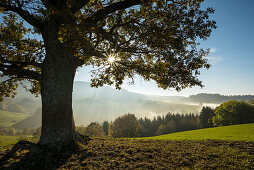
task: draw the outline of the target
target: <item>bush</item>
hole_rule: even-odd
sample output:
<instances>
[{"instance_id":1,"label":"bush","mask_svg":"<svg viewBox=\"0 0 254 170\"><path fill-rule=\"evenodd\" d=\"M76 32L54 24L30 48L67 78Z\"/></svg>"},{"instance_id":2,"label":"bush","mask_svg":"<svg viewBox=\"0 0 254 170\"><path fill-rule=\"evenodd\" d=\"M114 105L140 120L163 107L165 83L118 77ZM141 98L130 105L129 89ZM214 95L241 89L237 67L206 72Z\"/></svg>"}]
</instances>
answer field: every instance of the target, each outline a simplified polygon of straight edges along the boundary
<instances>
[{"instance_id":1,"label":"bush","mask_svg":"<svg viewBox=\"0 0 254 170\"><path fill-rule=\"evenodd\" d=\"M139 136L139 132L140 126L137 119L134 114L126 114L126 115L119 117L109 126L110 128L109 133L110 131L110 136L115 137L137 137Z\"/></svg>"},{"instance_id":2,"label":"bush","mask_svg":"<svg viewBox=\"0 0 254 170\"><path fill-rule=\"evenodd\" d=\"M200 122L202 127L205 128L212 127L213 125L212 120L213 116L215 116L214 110L210 107L203 107L200 113Z\"/></svg>"},{"instance_id":3,"label":"bush","mask_svg":"<svg viewBox=\"0 0 254 170\"><path fill-rule=\"evenodd\" d=\"M249 123L253 123L254 121L254 106L243 101L237 102L239 101L232 100L222 104L218 107L217 107L215 111L215 115L213 118L213 122L214 126L221 126L237 124Z\"/></svg>"},{"instance_id":4,"label":"bush","mask_svg":"<svg viewBox=\"0 0 254 170\"><path fill-rule=\"evenodd\" d=\"M84 135L86 135L90 137L105 137L105 134L102 128L102 126L95 122L91 122L93 123L90 123L86 129Z\"/></svg>"}]
</instances>

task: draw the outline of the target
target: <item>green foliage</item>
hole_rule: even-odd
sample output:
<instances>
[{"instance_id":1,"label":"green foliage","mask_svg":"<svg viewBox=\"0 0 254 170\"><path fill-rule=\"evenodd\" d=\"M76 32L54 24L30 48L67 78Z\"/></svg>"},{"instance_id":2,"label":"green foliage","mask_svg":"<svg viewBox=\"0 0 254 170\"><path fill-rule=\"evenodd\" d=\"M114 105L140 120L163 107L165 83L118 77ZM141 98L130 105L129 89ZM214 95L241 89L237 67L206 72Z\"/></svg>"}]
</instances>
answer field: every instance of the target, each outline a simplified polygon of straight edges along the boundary
<instances>
[{"instance_id":1,"label":"green foliage","mask_svg":"<svg viewBox=\"0 0 254 170\"><path fill-rule=\"evenodd\" d=\"M32 83L32 87L28 90L32 93L38 94L40 91L41 70L42 64L48 56L46 56L48 44L54 43L69 52L74 62L65 64L78 66L87 65L92 65L99 68L93 71L93 76L90 84L97 87L105 84L114 85L119 88L125 78L132 78L136 74L140 75L146 80L153 80L158 83L158 87L165 89L173 88L180 90L187 87L198 86L202 86L202 82L196 78L200 74L199 69L211 67L205 58L209 50L197 49L198 44L197 39L201 39L206 40L211 34L212 30L216 28L216 22L209 19L210 15L214 13L214 9L208 8L204 10L200 8L202 0L194 1L183 0L170 1L166 0L160 1L155 0L143 1L138 0L128 1L127 0L121 1L116 0L112 1L105 0L87 1L63 1L60 3L53 3L49 1L12 1L1 1L0 6L1 10L0 12L6 14L3 18L3 22L0 27L0 49L1 57L0 64L1 76L6 76L7 80L1 83L0 94L2 100L4 96L14 96L16 88L23 79L27 79ZM23 19L29 23L32 28L26 28L18 15ZM116 57L115 62L111 63L107 60L110 55ZM38 34L42 36L44 42L39 41L34 38ZM49 37L48 31L54 35Z\"/></svg>"},{"instance_id":2,"label":"green foliage","mask_svg":"<svg viewBox=\"0 0 254 170\"><path fill-rule=\"evenodd\" d=\"M183 115L177 114L173 114L169 113L164 116L158 116L151 120L147 118L141 118L138 120L141 127L140 130L140 136L145 137L159 135L177 132L182 131L197 129L201 128L199 119L199 115L189 114L181 114Z\"/></svg>"},{"instance_id":3,"label":"green foliage","mask_svg":"<svg viewBox=\"0 0 254 170\"><path fill-rule=\"evenodd\" d=\"M112 124L112 126L110 126L110 135L113 137L135 137L139 136L139 132L140 126L138 121L134 114L127 114L122 116L121 116L117 118L116 119Z\"/></svg>"},{"instance_id":4,"label":"green foliage","mask_svg":"<svg viewBox=\"0 0 254 170\"><path fill-rule=\"evenodd\" d=\"M82 126L84 125L78 126L76 126L76 130L81 134L91 137L105 137L105 133L101 125L95 122L91 122L87 127Z\"/></svg>"},{"instance_id":5,"label":"green foliage","mask_svg":"<svg viewBox=\"0 0 254 170\"><path fill-rule=\"evenodd\" d=\"M247 124L235 125L219 127L210 128L181 132L158 136L141 138L139 139L145 139L164 140L180 140L178 141L187 140L218 140L239 141L254 141L254 134L253 136L254 128L254 123L250 124Z\"/></svg>"},{"instance_id":6,"label":"green foliage","mask_svg":"<svg viewBox=\"0 0 254 170\"><path fill-rule=\"evenodd\" d=\"M222 126L235 124L248 123L253 123L254 121L254 106L243 101L237 102L239 101L232 100L222 104L218 107L217 107L215 111L215 115L213 118L213 122L214 126Z\"/></svg>"},{"instance_id":7,"label":"green foliage","mask_svg":"<svg viewBox=\"0 0 254 170\"><path fill-rule=\"evenodd\" d=\"M93 122L89 124L86 129L84 135L91 137L105 137L105 134L103 128L102 130L102 126L95 122Z\"/></svg>"},{"instance_id":8,"label":"green foliage","mask_svg":"<svg viewBox=\"0 0 254 170\"><path fill-rule=\"evenodd\" d=\"M108 136L109 124L109 122L108 121L105 121L102 123L102 127L104 132L106 136Z\"/></svg>"},{"instance_id":9,"label":"green foliage","mask_svg":"<svg viewBox=\"0 0 254 170\"><path fill-rule=\"evenodd\" d=\"M212 127L213 125L212 120L213 116L215 116L214 110L210 107L203 107L200 113L200 122L202 127L205 128Z\"/></svg>"},{"instance_id":10,"label":"green foliage","mask_svg":"<svg viewBox=\"0 0 254 170\"><path fill-rule=\"evenodd\" d=\"M36 66L38 62L42 61L43 54L42 47L42 42L34 39L30 39L28 35L34 34L31 29L25 27L23 21L13 13L8 13L7 16L3 16L3 22L0 26L0 65L0 77L6 76L4 80L1 79L0 86L0 101L3 100L3 97L13 97L16 95L15 91L16 91L19 84L20 84L27 88L31 93L35 94L39 94L39 82L35 80L34 74L40 73L40 68ZM20 82L25 79L26 79L32 84L31 88L28 88ZM30 75L33 76L29 79Z\"/></svg>"}]
</instances>

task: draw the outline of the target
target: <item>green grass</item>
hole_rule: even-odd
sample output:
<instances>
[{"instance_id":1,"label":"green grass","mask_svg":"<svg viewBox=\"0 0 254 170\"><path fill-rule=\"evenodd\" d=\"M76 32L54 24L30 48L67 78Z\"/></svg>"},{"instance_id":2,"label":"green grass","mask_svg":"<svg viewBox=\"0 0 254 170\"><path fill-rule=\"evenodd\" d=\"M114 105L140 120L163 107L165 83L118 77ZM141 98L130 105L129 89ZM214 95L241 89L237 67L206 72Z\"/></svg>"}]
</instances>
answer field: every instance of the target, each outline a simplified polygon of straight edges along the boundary
<instances>
[{"instance_id":1,"label":"green grass","mask_svg":"<svg viewBox=\"0 0 254 170\"><path fill-rule=\"evenodd\" d=\"M16 113L5 111L0 110L0 127L9 127L16 123L21 121L28 117L29 115L24 114L20 113Z\"/></svg>"},{"instance_id":2,"label":"green grass","mask_svg":"<svg viewBox=\"0 0 254 170\"><path fill-rule=\"evenodd\" d=\"M3 146L5 146L17 143L18 142L20 137L18 136L0 136L0 147Z\"/></svg>"},{"instance_id":3,"label":"green grass","mask_svg":"<svg viewBox=\"0 0 254 170\"><path fill-rule=\"evenodd\" d=\"M61 152L56 152L53 150L48 149L35 151L34 144L30 143L17 145L12 150L12 146L0 147L0 169L83 169L254 169L254 142L234 141L215 141L211 140L195 141L185 141L149 140L117 139L111 138L105 139L99 138L95 138L84 145L80 145L79 149L75 150L69 149L71 150L65 149ZM1 159L4 155L4 159Z\"/></svg>"},{"instance_id":4,"label":"green grass","mask_svg":"<svg viewBox=\"0 0 254 170\"><path fill-rule=\"evenodd\" d=\"M152 137L141 138L141 139L145 139L166 140L209 140L207 139L215 140L219 140L240 141L254 141L254 123L250 123L252 124L247 124L235 125L219 127L210 128L195 130L181 132L164 135Z\"/></svg>"}]
</instances>

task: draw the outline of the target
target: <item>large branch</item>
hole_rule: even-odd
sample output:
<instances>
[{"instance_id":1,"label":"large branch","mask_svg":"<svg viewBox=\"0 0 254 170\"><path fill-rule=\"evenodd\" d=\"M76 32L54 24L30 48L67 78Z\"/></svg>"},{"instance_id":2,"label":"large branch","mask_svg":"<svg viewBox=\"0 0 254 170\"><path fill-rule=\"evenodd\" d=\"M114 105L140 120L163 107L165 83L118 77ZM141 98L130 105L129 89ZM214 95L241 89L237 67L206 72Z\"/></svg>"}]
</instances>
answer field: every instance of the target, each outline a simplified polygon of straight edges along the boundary
<instances>
[{"instance_id":1,"label":"large branch","mask_svg":"<svg viewBox=\"0 0 254 170\"><path fill-rule=\"evenodd\" d=\"M36 60L26 61L12 61L2 58L0 58L0 60L1 62L6 64L17 65L21 67L25 67L30 65L33 66L41 68L42 64L35 61Z\"/></svg>"},{"instance_id":2,"label":"large branch","mask_svg":"<svg viewBox=\"0 0 254 170\"><path fill-rule=\"evenodd\" d=\"M3 72L4 75L11 76L17 76L19 78L23 78L32 79L40 81L41 79L41 75L38 73L34 71L25 69L24 68L20 66L21 67L14 65L8 65L0 64L0 71Z\"/></svg>"},{"instance_id":3,"label":"large branch","mask_svg":"<svg viewBox=\"0 0 254 170\"><path fill-rule=\"evenodd\" d=\"M101 9L94 13L91 17L87 18L88 21L91 21L92 24L94 24L104 19L110 14L119 10L121 10L129 8L133 6L141 4L141 0L123 0L125 1L118 2L107 6Z\"/></svg>"},{"instance_id":4,"label":"large branch","mask_svg":"<svg viewBox=\"0 0 254 170\"><path fill-rule=\"evenodd\" d=\"M42 21L38 19L33 15L28 12L29 11L23 10L21 6L19 7L9 4L3 3L5 2L0 2L0 7L3 7L5 11L11 11L17 13L19 15L31 25L37 28L38 29L42 28L41 27L41 25Z\"/></svg>"},{"instance_id":5,"label":"large branch","mask_svg":"<svg viewBox=\"0 0 254 170\"><path fill-rule=\"evenodd\" d=\"M90 0L73 0L71 6L71 10L73 14L74 14L87 4L89 1Z\"/></svg>"},{"instance_id":6,"label":"large branch","mask_svg":"<svg viewBox=\"0 0 254 170\"><path fill-rule=\"evenodd\" d=\"M64 0L42 0L43 3L45 7L49 9L51 8L55 8L61 10L66 9L64 8L69 8L71 10L72 14L74 14L83 7L90 1L88 0L74 0L67 2Z\"/></svg>"}]
</instances>

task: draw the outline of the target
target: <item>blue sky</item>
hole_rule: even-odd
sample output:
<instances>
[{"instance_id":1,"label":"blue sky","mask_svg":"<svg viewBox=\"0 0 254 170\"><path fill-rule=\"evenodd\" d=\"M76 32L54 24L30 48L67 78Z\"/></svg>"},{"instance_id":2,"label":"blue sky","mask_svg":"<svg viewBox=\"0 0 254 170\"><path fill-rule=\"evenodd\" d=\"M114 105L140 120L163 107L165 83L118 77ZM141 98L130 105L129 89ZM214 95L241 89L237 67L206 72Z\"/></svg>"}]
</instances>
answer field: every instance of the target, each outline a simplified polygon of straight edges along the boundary
<instances>
[{"instance_id":1,"label":"blue sky","mask_svg":"<svg viewBox=\"0 0 254 170\"><path fill-rule=\"evenodd\" d=\"M196 87L185 89L180 92L175 91L174 89L164 90L158 88L155 82L146 82L138 77L135 77L135 85L127 85L127 81L123 84L123 88L134 92L148 94L170 96L187 96L199 93L218 93L226 95L244 95L249 94L254 95L254 53L254 9L253 11L254 4L254 0L205 0L202 7L213 7L215 10L215 14L211 16L217 23L218 28L212 32L211 36L206 41L202 42L200 47L205 48L211 48L212 53L207 57L212 65L212 67L208 70L202 70L199 79L203 82L204 88ZM80 69L75 77L75 81L90 81L89 67L85 67Z\"/></svg>"},{"instance_id":2,"label":"blue sky","mask_svg":"<svg viewBox=\"0 0 254 170\"><path fill-rule=\"evenodd\" d=\"M135 85L128 86L125 82L122 87L130 91L147 94L171 96L187 96L199 93L219 93L225 95L245 95L249 94L254 95L254 20L254 12L253 8L254 4L254 0L205 0L202 7L212 7L215 9L215 13L212 17L217 23L218 28L214 30L210 37L205 41L200 43L202 48L211 48L211 53L208 58L212 66L209 70L202 70L199 78L205 86L204 88L197 87L185 89L180 92L175 91L174 89L164 90L158 88L155 82L146 82L137 77L135 79ZM74 80L89 81L89 76L88 69L81 68L75 78Z\"/></svg>"}]
</instances>

